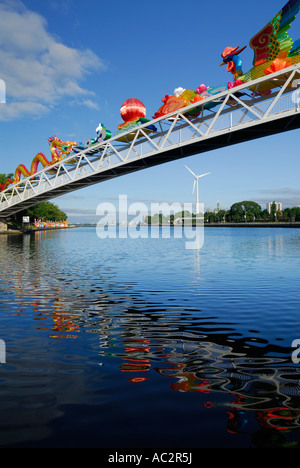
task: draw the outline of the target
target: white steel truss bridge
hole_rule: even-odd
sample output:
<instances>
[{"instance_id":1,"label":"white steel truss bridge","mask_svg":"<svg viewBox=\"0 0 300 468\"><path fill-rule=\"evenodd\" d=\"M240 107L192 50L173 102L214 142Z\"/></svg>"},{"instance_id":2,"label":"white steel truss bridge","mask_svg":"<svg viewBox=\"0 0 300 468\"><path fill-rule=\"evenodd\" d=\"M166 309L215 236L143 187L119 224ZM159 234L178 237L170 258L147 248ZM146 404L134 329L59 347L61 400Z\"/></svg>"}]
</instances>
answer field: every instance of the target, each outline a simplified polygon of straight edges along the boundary
<instances>
[{"instance_id":1,"label":"white steel truss bridge","mask_svg":"<svg viewBox=\"0 0 300 468\"><path fill-rule=\"evenodd\" d=\"M142 125L135 130L124 132L121 142L119 134L92 146L93 151L89 148L77 153L74 161L74 153L35 174L35 179L31 176L22 179L19 183L12 185L0 194L0 217L4 218L14 214L39 202L51 199L76 190L120 176L171 161L235 144L299 128L300 124L300 65L298 64L280 71L217 94ZM272 84L271 93L264 95L258 94L254 90L268 83ZM185 113L199 107L201 111L199 117L192 118ZM157 131L149 134L147 128L155 124ZM48 172L55 167L55 174Z\"/></svg>"}]
</instances>

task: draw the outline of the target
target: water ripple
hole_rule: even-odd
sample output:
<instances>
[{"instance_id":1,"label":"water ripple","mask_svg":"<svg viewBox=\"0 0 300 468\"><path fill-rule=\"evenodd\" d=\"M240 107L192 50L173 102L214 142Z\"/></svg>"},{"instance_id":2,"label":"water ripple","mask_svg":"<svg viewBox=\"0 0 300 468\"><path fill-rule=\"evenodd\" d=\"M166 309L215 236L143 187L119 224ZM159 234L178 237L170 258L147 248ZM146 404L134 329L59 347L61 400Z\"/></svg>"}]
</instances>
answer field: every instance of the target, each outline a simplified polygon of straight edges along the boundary
<instances>
[{"instance_id":1,"label":"water ripple","mask_svg":"<svg viewBox=\"0 0 300 468\"><path fill-rule=\"evenodd\" d=\"M212 423L219 436L229 443L228 434L244 434L257 446L261 445L266 429L270 430L269 442L275 431L299 430L299 367L291 362L291 344L299 327L299 235L293 231L251 232L209 230L203 251L196 253L185 250L182 239L146 241L135 249L132 240L115 244L111 239L101 243L92 231L78 229L71 232L54 232L41 236L8 237L0 235L0 337L6 341L7 363L1 367L0 405L1 409L0 430L4 445L37 443L42 440L56 443L62 435L56 424L77 426L76 416L84 422L87 435L94 441L92 434L96 424L95 413L103 422L106 433L98 428L104 445L122 419L127 421L127 429L137 437L134 424L129 422L139 405L144 418L154 423L153 405L159 405L162 414L157 437L151 436L152 443L166 440L165 431L172 435L174 443L200 443L194 426L184 435L180 427L198 409L202 417L199 421L203 447L210 442L211 433L208 429ZM297 437L292 431L286 443L292 444ZM218 411L227 412L228 423L223 427L224 416ZM146 396L148 405L141 405ZM173 425L162 422L172 419ZM129 446L129 436L124 436Z\"/></svg>"}]
</instances>

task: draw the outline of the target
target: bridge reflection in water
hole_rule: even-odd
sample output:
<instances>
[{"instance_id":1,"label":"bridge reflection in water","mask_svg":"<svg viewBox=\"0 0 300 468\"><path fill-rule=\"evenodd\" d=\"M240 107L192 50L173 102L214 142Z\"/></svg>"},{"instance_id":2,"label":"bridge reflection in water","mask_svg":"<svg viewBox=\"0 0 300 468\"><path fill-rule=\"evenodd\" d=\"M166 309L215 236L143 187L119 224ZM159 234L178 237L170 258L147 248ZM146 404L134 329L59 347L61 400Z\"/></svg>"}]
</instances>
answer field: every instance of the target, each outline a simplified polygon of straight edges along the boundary
<instances>
[{"instance_id":1,"label":"bridge reflection in water","mask_svg":"<svg viewBox=\"0 0 300 468\"><path fill-rule=\"evenodd\" d=\"M202 310L171 307L164 309L154 301L151 305L138 298L138 306L134 306L136 299L127 289L121 299L105 294L98 296L91 302L86 303L84 297L77 299L74 303L74 297L69 297L59 289L54 295L55 299L52 303L52 325L46 325L52 338L61 340L68 339L77 340L83 332L91 332L99 337L99 365L104 360L114 361L120 372L128 375L128 383L139 384L152 380L156 373L165 378L171 391L188 392L197 392L202 395L203 406L209 411L221 405L228 413L227 432L243 433L248 416L254 417L261 429L272 429L276 431L276 438L282 438L282 443L286 442L287 431L300 428L300 367L291 363L291 349L272 344L263 339L239 335L233 322L220 323L212 317L203 318ZM42 320L49 317L49 310L44 310L45 298L33 304L35 319ZM220 393L226 398L220 401Z\"/></svg>"},{"instance_id":2,"label":"bridge reflection in water","mask_svg":"<svg viewBox=\"0 0 300 468\"><path fill-rule=\"evenodd\" d=\"M123 350L114 352L113 339L100 330L100 355L121 358L120 371L128 374L129 382L138 383L152 378L152 372L156 372L169 379L170 390L185 392L198 392L206 395L207 401L203 404L208 409L219 405L217 394L227 394L230 398L230 402L220 404L228 410L228 430L235 432L244 431L240 420L247 419L247 413L254 414L260 427L285 431L299 426L300 370L298 366L291 365L290 349L285 357L283 349L265 343L265 348L255 346L261 341L246 337L236 338L230 330L230 324L219 324L219 327L210 320L200 320L195 317L195 310L191 316L188 310L174 310L174 325L172 325L172 314L147 311L146 305L144 313L132 310L127 312L120 322ZM282 357L268 357L273 352L276 356L280 353ZM111 330L111 324L107 324L107 330ZM121 348L121 342L116 347Z\"/></svg>"},{"instance_id":3,"label":"bridge reflection in water","mask_svg":"<svg viewBox=\"0 0 300 468\"><path fill-rule=\"evenodd\" d=\"M199 392L206 401L202 404L207 409L209 418L209 410L221 406L228 412L227 431L235 433L244 433L247 418L254 417L261 429L274 429L277 442L281 439L283 444L287 442L287 431L300 428L300 367L291 363L291 350L275 346L261 340L248 337L235 337L234 324L215 324L213 319L198 319L202 312L177 309L162 311L154 303L152 309L146 304L126 310L118 316L108 316L103 304L107 304L108 297L103 297L90 307L95 315L93 322L93 333L99 335L99 362L107 358L121 362L118 366L120 372L128 374L128 382L138 384L153 379L153 373L157 373L167 379L170 390L182 392ZM79 333L85 329L87 324L84 319L61 310L62 302L58 299L54 306L56 311L53 315L53 338L77 338ZM225 401L219 401L220 394L225 395ZM110 307L121 306L111 301Z\"/></svg>"}]
</instances>

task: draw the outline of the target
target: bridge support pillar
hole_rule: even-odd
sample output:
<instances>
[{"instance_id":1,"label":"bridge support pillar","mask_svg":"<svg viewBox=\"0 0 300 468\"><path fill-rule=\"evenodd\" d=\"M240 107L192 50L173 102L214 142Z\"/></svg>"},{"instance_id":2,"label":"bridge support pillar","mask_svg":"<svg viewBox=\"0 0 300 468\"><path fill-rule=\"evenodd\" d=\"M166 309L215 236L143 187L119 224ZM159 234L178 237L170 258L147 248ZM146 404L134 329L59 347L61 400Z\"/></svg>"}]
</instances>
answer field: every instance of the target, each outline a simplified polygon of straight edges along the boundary
<instances>
[{"instance_id":1,"label":"bridge support pillar","mask_svg":"<svg viewBox=\"0 0 300 468\"><path fill-rule=\"evenodd\" d=\"M7 232L8 229L7 222L6 218L1 218L0 216L0 232Z\"/></svg>"}]
</instances>

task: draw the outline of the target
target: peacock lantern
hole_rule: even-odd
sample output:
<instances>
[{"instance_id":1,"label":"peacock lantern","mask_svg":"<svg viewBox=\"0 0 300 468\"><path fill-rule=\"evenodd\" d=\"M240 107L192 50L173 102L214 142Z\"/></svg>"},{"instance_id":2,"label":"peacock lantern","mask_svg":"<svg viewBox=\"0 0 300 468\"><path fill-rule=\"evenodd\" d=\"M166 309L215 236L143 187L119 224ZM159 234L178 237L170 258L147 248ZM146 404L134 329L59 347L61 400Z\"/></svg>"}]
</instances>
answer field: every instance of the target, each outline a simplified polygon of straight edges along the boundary
<instances>
[{"instance_id":1,"label":"peacock lantern","mask_svg":"<svg viewBox=\"0 0 300 468\"><path fill-rule=\"evenodd\" d=\"M286 4L265 27L254 36L249 43L250 47L254 52L253 67L248 71L245 74L242 69L243 65L240 54L246 47L241 48L237 47L226 47L221 55L223 60L222 65L227 65L227 71L233 74L234 81L230 87L245 83L273 73L281 70L300 62L300 40L294 41L288 36L287 32L295 19L300 9L300 0L289 0ZM258 92L264 92L279 85L273 80L261 84L254 89Z\"/></svg>"}]
</instances>

